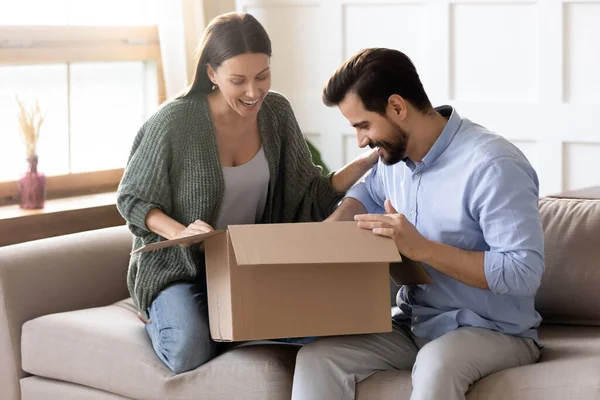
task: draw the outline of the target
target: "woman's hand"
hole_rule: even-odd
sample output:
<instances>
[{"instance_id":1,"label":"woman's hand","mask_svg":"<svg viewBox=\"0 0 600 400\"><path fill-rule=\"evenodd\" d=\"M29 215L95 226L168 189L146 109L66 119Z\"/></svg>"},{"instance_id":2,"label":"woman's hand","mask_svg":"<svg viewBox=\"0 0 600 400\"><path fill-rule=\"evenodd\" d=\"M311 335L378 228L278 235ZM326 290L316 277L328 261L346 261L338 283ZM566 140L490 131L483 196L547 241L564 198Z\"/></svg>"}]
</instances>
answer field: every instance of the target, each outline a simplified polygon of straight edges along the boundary
<instances>
[{"instance_id":1,"label":"woman's hand","mask_svg":"<svg viewBox=\"0 0 600 400\"><path fill-rule=\"evenodd\" d=\"M357 160L364 159L364 161L368 167L367 171L370 169L377 163L379 159L379 155L377 149L375 148L363 154L357 158Z\"/></svg>"},{"instance_id":2,"label":"woman's hand","mask_svg":"<svg viewBox=\"0 0 600 400\"><path fill-rule=\"evenodd\" d=\"M205 222L201 220L196 220L196 221L187 226L186 228L180 231L175 235L174 239L182 238L196 235L210 232L214 230L210 225ZM187 247L195 243L202 241L203 240L199 240L194 242L182 244L179 246L183 247Z\"/></svg>"},{"instance_id":3,"label":"woman's hand","mask_svg":"<svg viewBox=\"0 0 600 400\"><path fill-rule=\"evenodd\" d=\"M197 220L186 227L182 224L168 216L158 209L153 209L148 214L145 221L148 228L153 232L168 240L182 238L210 232L214 230L212 227L202 220ZM188 243L186 244L182 244L181 247L189 247L192 243Z\"/></svg>"},{"instance_id":4,"label":"woman's hand","mask_svg":"<svg viewBox=\"0 0 600 400\"><path fill-rule=\"evenodd\" d=\"M379 156L376 149L374 149L361 155L351 162L339 170L335 172L331 179L331 184L336 192L343 193L347 191L372 168L377 163Z\"/></svg>"}]
</instances>

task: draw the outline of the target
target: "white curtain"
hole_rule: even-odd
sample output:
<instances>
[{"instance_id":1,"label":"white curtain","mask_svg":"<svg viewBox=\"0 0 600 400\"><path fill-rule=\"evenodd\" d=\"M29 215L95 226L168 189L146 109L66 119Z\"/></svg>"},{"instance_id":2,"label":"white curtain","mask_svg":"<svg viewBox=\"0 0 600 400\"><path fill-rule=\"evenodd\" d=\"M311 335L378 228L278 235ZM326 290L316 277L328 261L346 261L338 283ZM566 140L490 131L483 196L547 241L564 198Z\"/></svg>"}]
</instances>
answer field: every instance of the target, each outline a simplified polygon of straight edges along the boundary
<instances>
[{"instance_id":1,"label":"white curtain","mask_svg":"<svg viewBox=\"0 0 600 400\"><path fill-rule=\"evenodd\" d=\"M159 14L158 28L166 91L167 98L171 98L187 87L193 78L196 66L195 51L205 28L204 5L205 0L159 0L158 10Z\"/></svg>"}]
</instances>

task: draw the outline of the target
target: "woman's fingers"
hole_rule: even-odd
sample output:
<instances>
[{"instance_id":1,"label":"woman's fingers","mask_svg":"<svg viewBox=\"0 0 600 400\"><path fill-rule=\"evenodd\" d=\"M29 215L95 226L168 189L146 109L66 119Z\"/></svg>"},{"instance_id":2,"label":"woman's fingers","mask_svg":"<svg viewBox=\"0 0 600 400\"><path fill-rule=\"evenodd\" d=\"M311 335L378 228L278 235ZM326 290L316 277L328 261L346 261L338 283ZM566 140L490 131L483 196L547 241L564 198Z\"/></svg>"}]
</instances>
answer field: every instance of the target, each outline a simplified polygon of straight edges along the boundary
<instances>
[{"instance_id":1,"label":"woman's fingers","mask_svg":"<svg viewBox=\"0 0 600 400\"><path fill-rule=\"evenodd\" d=\"M188 228L193 228L199 230L204 233L206 232L210 232L214 230L210 225L205 222L201 220L197 220L188 226L190 227Z\"/></svg>"}]
</instances>

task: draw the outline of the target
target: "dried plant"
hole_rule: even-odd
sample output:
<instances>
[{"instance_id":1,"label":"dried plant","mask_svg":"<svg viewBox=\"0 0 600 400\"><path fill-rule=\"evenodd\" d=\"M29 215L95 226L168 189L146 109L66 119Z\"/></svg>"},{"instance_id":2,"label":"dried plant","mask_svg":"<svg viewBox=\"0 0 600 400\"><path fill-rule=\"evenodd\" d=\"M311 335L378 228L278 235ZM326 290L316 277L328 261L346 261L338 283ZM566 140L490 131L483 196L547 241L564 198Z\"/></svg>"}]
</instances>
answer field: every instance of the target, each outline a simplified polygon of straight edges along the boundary
<instances>
[{"instance_id":1,"label":"dried plant","mask_svg":"<svg viewBox=\"0 0 600 400\"><path fill-rule=\"evenodd\" d=\"M35 107L28 109L17 95L16 98L19 108L19 128L21 135L21 137L26 147L27 160L29 160L37 156L36 148L40 133L40 129L45 117L42 113L37 98L35 102Z\"/></svg>"}]
</instances>

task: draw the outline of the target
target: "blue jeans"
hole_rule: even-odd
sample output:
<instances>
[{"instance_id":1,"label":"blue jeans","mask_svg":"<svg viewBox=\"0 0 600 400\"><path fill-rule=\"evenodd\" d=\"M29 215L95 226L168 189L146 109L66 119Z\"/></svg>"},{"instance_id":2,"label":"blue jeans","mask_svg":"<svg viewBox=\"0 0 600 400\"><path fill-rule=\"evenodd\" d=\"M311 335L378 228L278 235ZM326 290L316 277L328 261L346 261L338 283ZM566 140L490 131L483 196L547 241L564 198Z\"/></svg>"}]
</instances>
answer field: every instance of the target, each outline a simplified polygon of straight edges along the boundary
<instances>
[{"instance_id":1,"label":"blue jeans","mask_svg":"<svg viewBox=\"0 0 600 400\"><path fill-rule=\"evenodd\" d=\"M150 322L146 324L146 330L151 340L155 352L168 368L177 374L194 369L215 357L219 353L220 344L211 339L208 318L208 310L206 286L200 283L181 283L173 284L161 291L153 301L149 309Z\"/></svg>"},{"instance_id":2,"label":"blue jeans","mask_svg":"<svg viewBox=\"0 0 600 400\"><path fill-rule=\"evenodd\" d=\"M224 344L212 340L210 336L206 285L202 283L179 282L171 285L161 291L153 301L149 309L150 322L146 324L146 330L151 340L155 352L168 368L177 374L192 370L202 365L218 355ZM314 338L299 338L297 339L280 339L279 342L291 344L306 344L316 339Z\"/></svg>"}]
</instances>

